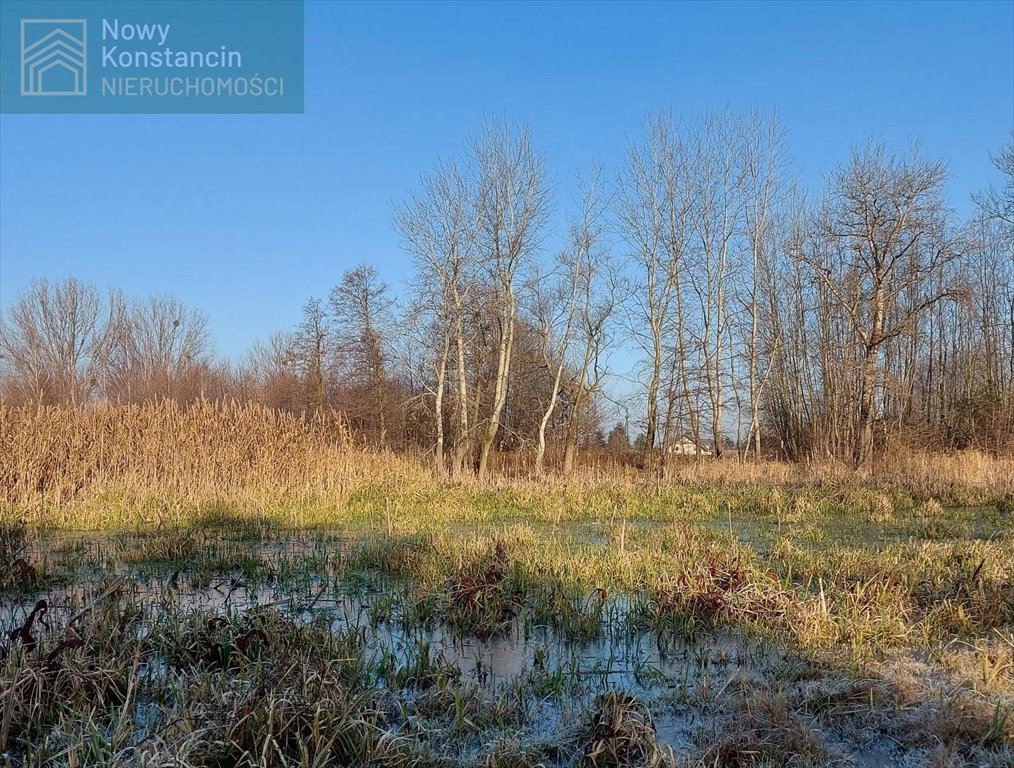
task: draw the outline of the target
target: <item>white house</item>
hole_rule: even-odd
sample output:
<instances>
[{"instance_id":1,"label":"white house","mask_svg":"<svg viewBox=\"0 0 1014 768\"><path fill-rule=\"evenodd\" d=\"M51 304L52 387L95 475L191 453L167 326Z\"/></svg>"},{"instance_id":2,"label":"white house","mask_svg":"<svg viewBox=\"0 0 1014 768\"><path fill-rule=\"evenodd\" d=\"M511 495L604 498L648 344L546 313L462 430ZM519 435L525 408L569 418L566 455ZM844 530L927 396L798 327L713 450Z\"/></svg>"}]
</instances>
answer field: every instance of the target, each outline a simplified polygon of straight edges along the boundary
<instances>
[{"instance_id":1,"label":"white house","mask_svg":"<svg viewBox=\"0 0 1014 768\"><path fill-rule=\"evenodd\" d=\"M684 456L690 456L705 455L711 452L706 447L694 441L693 437L689 435L681 435L673 440L668 447L668 452L673 455Z\"/></svg>"}]
</instances>

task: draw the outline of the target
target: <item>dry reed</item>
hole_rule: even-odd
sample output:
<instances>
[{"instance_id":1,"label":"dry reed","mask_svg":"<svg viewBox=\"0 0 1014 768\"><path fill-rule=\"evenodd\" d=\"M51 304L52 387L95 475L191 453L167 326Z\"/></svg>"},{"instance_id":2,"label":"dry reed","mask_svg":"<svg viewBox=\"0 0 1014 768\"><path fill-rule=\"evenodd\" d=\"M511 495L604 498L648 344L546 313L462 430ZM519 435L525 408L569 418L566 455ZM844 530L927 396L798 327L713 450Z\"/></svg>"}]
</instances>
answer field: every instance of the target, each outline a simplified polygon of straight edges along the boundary
<instances>
[{"instance_id":1,"label":"dry reed","mask_svg":"<svg viewBox=\"0 0 1014 768\"><path fill-rule=\"evenodd\" d=\"M336 413L308 420L253 404L213 404L202 402L187 406L170 403L120 406L16 408L0 407L0 497L9 504L62 504L82 497L112 492L148 497L166 494L178 499L193 500L244 489L261 488L278 495L324 494L341 496L367 483L397 482L426 476L417 465L386 452L369 451L355 444L345 424Z\"/></svg>"},{"instance_id":2,"label":"dry reed","mask_svg":"<svg viewBox=\"0 0 1014 768\"><path fill-rule=\"evenodd\" d=\"M116 406L16 408L0 405L0 500L7 510L45 510L38 523L103 527L125 522L126 517L153 518L136 510L162 505L191 508L220 506L265 511L287 504L338 510L361 489L381 489L390 496L426 496L439 487L424 455L406 456L364 447L355 441L341 415L332 411L309 419L251 404L200 402L185 406L168 403ZM618 493L632 488L668 484L734 487L761 485L849 487L859 480L866 484L897 490L914 499L936 498L947 504L1014 504L1014 459L969 452L950 455L894 452L883 459L870 477L858 478L845 464L688 460L670 466L665 474L592 459L572 479L536 479L507 469L488 483L549 504L565 489L615 488ZM113 521L107 512L113 502L126 500L134 512ZM54 514L73 506L78 512L72 515Z\"/></svg>"}]
</instances>

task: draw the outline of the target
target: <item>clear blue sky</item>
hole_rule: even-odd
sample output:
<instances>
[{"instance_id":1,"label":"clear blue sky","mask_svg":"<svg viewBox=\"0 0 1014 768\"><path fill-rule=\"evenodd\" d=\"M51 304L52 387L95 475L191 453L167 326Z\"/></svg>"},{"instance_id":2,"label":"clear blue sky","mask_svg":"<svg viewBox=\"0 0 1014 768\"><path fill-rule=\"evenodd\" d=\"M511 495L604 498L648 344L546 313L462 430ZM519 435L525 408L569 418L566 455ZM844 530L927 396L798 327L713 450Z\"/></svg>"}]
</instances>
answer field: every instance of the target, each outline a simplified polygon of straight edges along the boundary
<instances>
[{"instance_id":1,"label":"clear blue sky","mask_svg":"<svg viewBox=\"0 0 1014 768\"><path fill-rule=\"evenodd\" d=\"M575 176L597 160L614 169L627 142L638 134L644 113L664 107L683 112L755 106L779 111L799 175L810 188L856 144L874 135L901 149L918 138L926 154L950 162L952 206L967 214L969 193L995 179L987 156L1008 140L1014 121L1014 3L670 4L354 4L307 2L305 115L0 116L0 303L6 305L34 277L57 279L70 275L142 296L166 291L207 312L215 343L222 353L238 357L254 339L294 324L308 295L325 295L346 267L365 260L377 264L388 281L399 287L408 276L408 260L391 225L391 204L411 191L421 171L457 150L487 114L529 121L558 184L560 210L569 203Z\"/></svg>"}]
</instances>

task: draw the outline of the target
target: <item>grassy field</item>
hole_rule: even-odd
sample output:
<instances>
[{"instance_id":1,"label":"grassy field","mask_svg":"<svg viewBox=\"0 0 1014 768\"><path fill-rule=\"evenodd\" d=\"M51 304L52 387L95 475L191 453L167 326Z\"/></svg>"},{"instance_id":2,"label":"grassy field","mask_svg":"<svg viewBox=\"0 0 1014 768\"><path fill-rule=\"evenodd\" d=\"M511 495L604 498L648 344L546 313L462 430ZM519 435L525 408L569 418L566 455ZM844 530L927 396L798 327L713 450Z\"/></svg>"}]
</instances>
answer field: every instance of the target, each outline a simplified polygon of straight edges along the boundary
<instances>
[{"instance_id":1,"label":"grassy field","mask_svg":"<svg viewBox=\"0 0 1014 768\"><path fill-rule=\"evenodd\" d=\"M0 409L0 481L5 495L0 537L0 629L0 765L426 766L947 766L1012 765L1014 753L1014 462L978 455L889 457L871 477L856 478L843 467L711 462L681 466L666 479L591 465L572 483L507 478L485 486L439 482L418 461L357 449L334 423L306 424L259 408Z\"/></svg>"}]
</instances>

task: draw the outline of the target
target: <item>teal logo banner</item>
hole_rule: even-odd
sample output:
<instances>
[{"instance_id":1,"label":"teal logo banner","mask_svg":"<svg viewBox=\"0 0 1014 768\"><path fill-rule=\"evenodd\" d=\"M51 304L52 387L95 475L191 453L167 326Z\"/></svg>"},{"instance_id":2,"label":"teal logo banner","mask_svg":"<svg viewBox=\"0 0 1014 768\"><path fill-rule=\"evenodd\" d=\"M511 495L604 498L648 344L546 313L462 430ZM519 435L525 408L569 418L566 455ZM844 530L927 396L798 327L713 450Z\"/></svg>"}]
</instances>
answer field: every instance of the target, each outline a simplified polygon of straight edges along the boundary
<instances>
[{"instance_id":1,"label":"teal logo banner","mask_svg":"<svg viewBox=\"0 0 1014 768\"><path fill-rule=\"evenodd\" d=\"M302 0L3 0L0 4L0 113L303 113L303 80L304 12Z\"/></svg>"}]
</instances>

